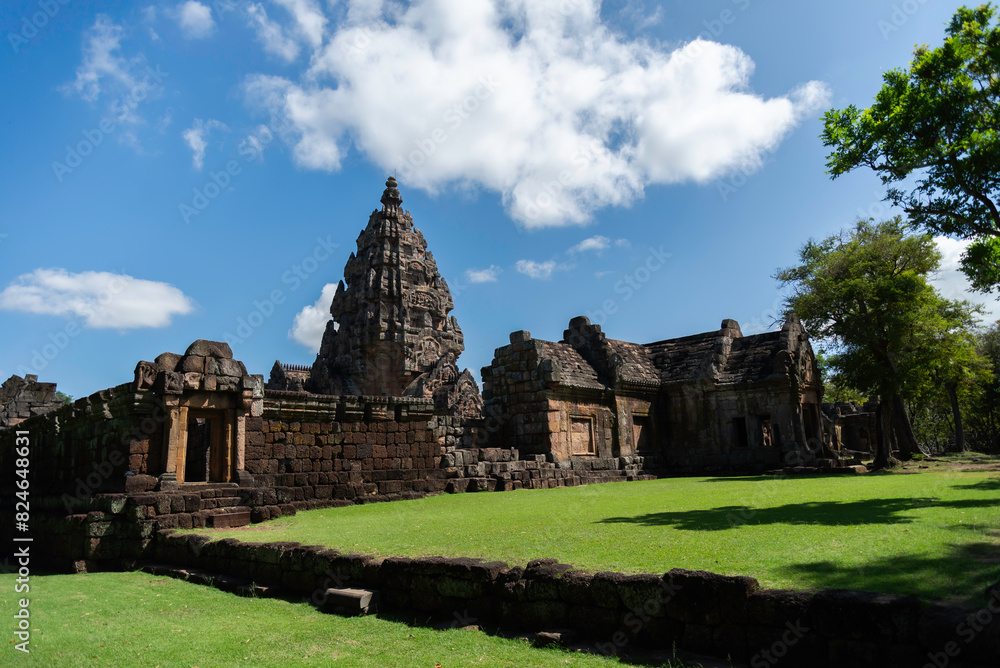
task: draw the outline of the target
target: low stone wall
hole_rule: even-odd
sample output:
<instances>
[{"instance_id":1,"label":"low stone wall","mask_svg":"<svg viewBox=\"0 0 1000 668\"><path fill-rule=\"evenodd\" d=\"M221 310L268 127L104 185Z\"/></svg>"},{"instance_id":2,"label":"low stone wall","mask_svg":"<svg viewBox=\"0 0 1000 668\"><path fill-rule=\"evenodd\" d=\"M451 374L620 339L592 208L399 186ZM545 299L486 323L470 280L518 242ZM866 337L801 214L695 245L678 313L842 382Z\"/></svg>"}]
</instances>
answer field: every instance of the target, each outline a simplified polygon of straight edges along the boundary
<instances>
[{"instance_id":1,"label":"low stone wall","mask_svg":"<svg viewBox=\"0 0 1000 668\"><path fill-rule=\"evenodd\" d=\"M131 382L100 391L44 415L31 418L12 428L0 430L0 470L13 471L16 457L14 443L18 431L26 431L30 436L31 495L51 493L76 495L78 489L89 492L126 492L126 471L144 471L148 459L159 460L162 437L162 405L153 395L134 392ZM6 491L11 483L5 480L0 488Z\"/></svg>"},{"instance_id":2,"label":"low stone wall","mask_svg":"<svg viewBox=\"0 0 1000 668\"><path fill-rule=\"evenodd\" d=\"M512 632L570 629L593 641L598 652L619 653L632 645L668 649L672 647L706 653L759 668L766 666L914 668L929 665L995 666L1000 652L1000 597L981 611L921 602L915 597L840 590L813 592L761 590L756 579L676 569L662 575L630 575L583 572L551 560L536 560L524 568L472 559L420 558L377 558L293 543L256 544L163 532L156 543L155 554L157 561L281 588L322 605L327 588L360 587L379 591L381 613L419 613L421 618L454 619Z\"/></svg>"}]
</instances>

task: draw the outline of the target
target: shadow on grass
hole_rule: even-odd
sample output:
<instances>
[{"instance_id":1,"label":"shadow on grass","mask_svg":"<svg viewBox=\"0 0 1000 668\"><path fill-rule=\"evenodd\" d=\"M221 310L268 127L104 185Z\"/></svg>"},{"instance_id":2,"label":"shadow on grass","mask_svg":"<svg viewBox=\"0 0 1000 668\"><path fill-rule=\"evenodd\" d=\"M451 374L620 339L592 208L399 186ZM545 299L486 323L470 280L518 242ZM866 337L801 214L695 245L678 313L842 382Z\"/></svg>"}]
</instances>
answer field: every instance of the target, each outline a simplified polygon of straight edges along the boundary
<instances>
[{"instance_id":1,"label":"shadow on grass","mask_svg":"<svg viewBox=\"0 0 1000 668\"><path fill-rule=\"evenodd\" d=\"M870 560L859 568L846 568L829 561L822 561L788 565L779 569L786 575L817 589L851 589L890 593L907 592L926 600L942 600L961 603L973 607L981 607L985 601L985 588L1000 579L1000 544L978 542L949 546L948 554L935 556L916 554Z\"/></svg>"},{"instance_id":2,"label":"shadow on grass","mask_svg":"<svg viewBox=\"0 0 1000 668\"><path fill-rule=\"evenodd\" d=\"M983 491L1000 491L1000 478L993 478L980 481L975 483L959 484L953 485L954 488L961 489L969 489ZM998 505L1000 505L1000 501L998 501Z\"/></svg>"},{"instance_id":3,"label":"shadow on grass","mask_svg":"<svg viewBox=\"0 0 1000 668\"><path fill-rule=\"evenodd\" d=\"M701 668L702 664L686 657L690 652L684 651L647 648L633 643L628 643L616 647L617 653L608 653L600 648L608 645L607 638L587 638L581 633L568 647L556 644L548 646L549 651L561 652L570 655L580 652L617 660L613 665L623 665L653 668ZM381 620L402 624L412 628L431 628L440 632L456 631L467 632L472 629L490 636L507 640L518 640L531 645L532 633L525 630L505 629L492 622L481 620L465 611L461 613L456 611L450 615L443 613L381 612L374 614Z\"/></svg>"},{"instance_id":4,"label":"shadow on grass","mask_svg":"<svg viewBox=\"0 0 1000 668\"><path fill-rule=\"evenodd\" d=\"M814 479L850 479L854 477L842 473L832 474L813 473L807 474L784 475L780 474L768 475L736 475L728 477L714 477L706 478L701 482L714 483L762 482L780 483L786 481L791 482ZM883 472L869 472L866 476L881 475Z\"/></svg>"},{"instance_id":5,"label":"shadow on grass","mask_svg":"<svg viewBox=\"0 0 1000 668\"><path fill-rule=\"evenodd\" d=\"M927 507L968 508L997 506L996 500L990 499L940 501L930 497L919 498L876 499L848 502L805 502L765 508L756 508L745 505L722 506L717 508L651 513L630 517L611 517L597 521L604 524L621 523L634 524L642 526L672 526L681 530L704 531L726 530L744 524L760 525L773 524L797 524L841 526L908 523L913 520L905 515L916 509Z\"/></svg>"}]
</instances>

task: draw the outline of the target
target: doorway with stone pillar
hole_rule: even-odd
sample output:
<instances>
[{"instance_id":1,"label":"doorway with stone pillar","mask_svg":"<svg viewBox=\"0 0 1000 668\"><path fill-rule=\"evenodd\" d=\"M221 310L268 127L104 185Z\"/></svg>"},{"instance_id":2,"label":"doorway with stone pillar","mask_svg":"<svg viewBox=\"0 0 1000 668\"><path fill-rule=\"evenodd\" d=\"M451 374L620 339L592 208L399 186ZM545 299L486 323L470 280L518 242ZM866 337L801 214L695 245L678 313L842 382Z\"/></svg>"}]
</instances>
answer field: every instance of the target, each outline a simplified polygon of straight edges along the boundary
<instances>
[{"instance_id":1,"label":"doorway with stone pillar","mask_svg":"<svg viewBox=\"0 0 1000 668\"><path fill-rule=\"evenodd\" d=\"M235 443L233 443L234 425L234 415L232 410L189 410L187 417L187 427L184 447L178 449L178 460L177 470L179 483L220 482L231 482L236 475L233 468Z\"/></svg>"},{"instance_id":2,"label":"doorway with stone pillar","mask_svg":"<svg viewBox=\"0 0 1000 668\"><path fill-rule=\"evenodd\" d=\"M236 410L237 398L227 393L199 393L168 398L168 417L164 426L166 443L163 466L165 474L161 479L169 488L172 484L237 483L244 445L242 435L245 416Z\"/></svg>"}]
</instances>

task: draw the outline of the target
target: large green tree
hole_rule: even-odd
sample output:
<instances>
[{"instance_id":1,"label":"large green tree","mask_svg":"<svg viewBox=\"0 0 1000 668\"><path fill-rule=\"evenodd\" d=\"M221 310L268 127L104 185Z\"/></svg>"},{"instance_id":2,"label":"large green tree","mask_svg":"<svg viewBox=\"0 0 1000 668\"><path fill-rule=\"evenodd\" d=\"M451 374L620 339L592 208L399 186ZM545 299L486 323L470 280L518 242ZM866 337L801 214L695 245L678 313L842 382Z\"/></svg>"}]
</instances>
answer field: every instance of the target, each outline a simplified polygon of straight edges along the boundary
<instances>
[{"instance_id":1,"label":"large green tree","mask_svg":"<svg viewBox=\"0 0 1000 668\"><path fill-rule=\"evenodd\" d=\"M984 375L970 393L970 429L973 446L981 451L1000 453L1000 322L997 322L978 336L978 350L990 373Z\"/></svg>"},{"instance_id":2,"label":"large green tree","mask_svg":"<svg viewBox=\"0 0 1000 668\"><path fill-rule=\"evenodd\" d=\"M928 344L929 319L939 313L941 300L925 277L939 265L941 256L929 234L907 235L905 222L899 217L885 222L858 221L854 227L821 241L809 241L800 249L800 265L778 271L774 277L793 290L785 301L785 312L795 312L813 337L823 340L837 352L826 360L842 384L879 398L879 430L875 467L884 468L897 463L891 452L894 441L903 455L910 455L917 447L901 395L906 385L924 372L920 365L927 360L922 348Z\"/></svg>"},{"instance_id":3,"label":"large green tree","mask_svg":"<svg viewBox=\"0 0 1000 668\"><path fill-rule=\"evenodd\" d=\"M908 69L894 69L884 74L884 84L871 107L860 111L854 104L842 110L830 110L824 115L823 143L834 150L828 157L829 174L835 178L863 165L875 171L887 187L887 200L905 210L911 223L933 233L972 241L962 260L963 269L976 289L987 292L1000 286L1000 69L1000 26L994 25L995 9L990 3L976 8L961 7L947 26L945 43L938 48L918 47Z\"/></svg>"},{"instance_id":4,"label":"large green tree","mask_svg":"<svg viewBox=\"0 0 1000 668\"><path fill-rule=\"evenodd\" d=\"M910 349L912 371L901 394L918 405L922 403L937 408L935 398L944 396L952 417L951 425L956 451L966 452L966 444L962 400L971 392L977 389L991 377L987 361L979 351L978 317L983 309L966 301L949 300L938 297L929 301L914 327Z\"/></svg>"}]
</instances>

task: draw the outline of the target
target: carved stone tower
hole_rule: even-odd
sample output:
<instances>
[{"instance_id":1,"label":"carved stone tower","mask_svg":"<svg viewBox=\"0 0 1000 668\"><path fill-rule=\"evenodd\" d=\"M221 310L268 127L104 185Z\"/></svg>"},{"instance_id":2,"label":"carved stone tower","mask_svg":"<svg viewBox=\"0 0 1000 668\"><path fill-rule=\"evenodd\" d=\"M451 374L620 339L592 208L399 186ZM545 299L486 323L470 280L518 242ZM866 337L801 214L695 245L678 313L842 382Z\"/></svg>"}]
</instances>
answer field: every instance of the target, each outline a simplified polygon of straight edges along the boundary
<instances>
[{"instance_id":1,"label":"carved stone tower","mask_svg":"<svg viewBox=\"0 0 1000 668\"><path fill-rule=\"evenodd\" d=\"M311 392L334 394L434 397L436 408L478 417L482 403L474 380L467 370L460 374L455 362L464 349L463 335L455 318L448 313L455 307L446 282L440 275L423 235L414 226L410 214L400 208L402 201L395 179L389 176L381 199L382 209L374 211L357 240L357 253L352 253L344 269L345 281L340 281L331 305L332 320L328 324L306 387Z\"/></svg>"}]
</instances>

